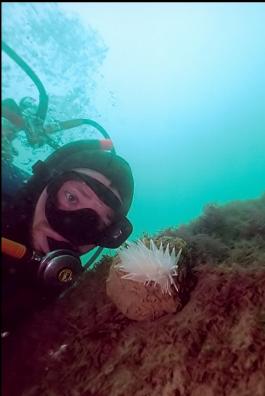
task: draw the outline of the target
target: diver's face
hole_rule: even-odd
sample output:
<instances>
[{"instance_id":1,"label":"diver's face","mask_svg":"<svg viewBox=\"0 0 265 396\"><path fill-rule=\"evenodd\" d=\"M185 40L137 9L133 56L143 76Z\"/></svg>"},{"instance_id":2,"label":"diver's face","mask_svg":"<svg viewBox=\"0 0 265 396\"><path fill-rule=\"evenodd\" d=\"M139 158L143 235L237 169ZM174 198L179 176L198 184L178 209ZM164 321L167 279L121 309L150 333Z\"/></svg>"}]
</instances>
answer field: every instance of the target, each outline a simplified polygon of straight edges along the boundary
<instances>
[{"instance_id":1,"label":"diver's face","mask_svg":"<svg viewBox=\"0 0 265 396\"><path fill-rule=\"evenodd\" d=\"M70 212L85 209L92 209L98 216L99 221L98 228L103 229L111 223L114 214L112 209L106 205L86 183L80 180L67 180L61 185L56 194L56 205L58 209ZM55 246L57 241L62 242L69 243L69 241L51 227L45 215L45 209L48 196L47 193L47 188L45 188L40 197L37 203L34 215L32 230L32 237L33 247L37 250L46 253L53 249L49 243L49 238L55 241ZM110 188L110 181L97 172L93 171L80 169L80 173L86 173L95 178ZM96 246L87 240L87 244L83 244L78 246L74 246L80 253L84 253ZM112 189L116 196L119 198L117 191Z\"/></svg>"}]
</instances>

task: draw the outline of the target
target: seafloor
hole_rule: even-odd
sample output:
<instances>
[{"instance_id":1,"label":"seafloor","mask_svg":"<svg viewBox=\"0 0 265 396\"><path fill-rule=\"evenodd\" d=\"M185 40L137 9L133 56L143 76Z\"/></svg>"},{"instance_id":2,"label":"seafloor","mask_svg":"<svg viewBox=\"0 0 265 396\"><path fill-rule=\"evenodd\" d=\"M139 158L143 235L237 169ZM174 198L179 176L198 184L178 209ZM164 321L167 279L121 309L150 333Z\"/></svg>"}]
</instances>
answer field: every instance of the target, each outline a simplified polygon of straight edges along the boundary
<instances>
[{"instance_id":1,"label":"seafloor","mask_svg":"<svg viewBox=\"0 0 265 396\"><path fill-rule=\"evenodd\" d=\"M265 396L265 194L259 200L233 202L224 206L211 205L206 208L202 216L187 226L168 229L153 237L166 239L183 238L187 244L186 256L193 276L196 280L188 298L180 311L165 315L153 321L135 321L127 318L119 312L106 294L106 283L112 258L106 257L91 271L85 274L79 284L53 305L38 313L16 331L2 340L2 384L3 396L69 396L190 396L241 396Z\"/></svg>"}]
</instances>

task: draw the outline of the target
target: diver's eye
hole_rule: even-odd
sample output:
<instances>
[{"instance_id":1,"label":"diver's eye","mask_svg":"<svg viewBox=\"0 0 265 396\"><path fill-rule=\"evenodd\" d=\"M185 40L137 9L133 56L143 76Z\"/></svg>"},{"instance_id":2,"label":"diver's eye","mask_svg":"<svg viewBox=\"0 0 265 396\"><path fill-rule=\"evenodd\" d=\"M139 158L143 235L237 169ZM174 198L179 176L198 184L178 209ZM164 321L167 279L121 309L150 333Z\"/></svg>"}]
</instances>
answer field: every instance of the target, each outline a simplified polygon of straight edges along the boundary
<instances>
[{"instance_id":1,"label":"diver's eye","mask_svg":"<svg viewBox=\"0 0 265 396\"><path fill-rule=\"evenodd\" d=\"M65 197L67 201L67 202L71 203L71 204L79 202L78 201L78 200L76 196L68 191L66 191L64 192L65 196Z\"/></svg>"}]
</instances>

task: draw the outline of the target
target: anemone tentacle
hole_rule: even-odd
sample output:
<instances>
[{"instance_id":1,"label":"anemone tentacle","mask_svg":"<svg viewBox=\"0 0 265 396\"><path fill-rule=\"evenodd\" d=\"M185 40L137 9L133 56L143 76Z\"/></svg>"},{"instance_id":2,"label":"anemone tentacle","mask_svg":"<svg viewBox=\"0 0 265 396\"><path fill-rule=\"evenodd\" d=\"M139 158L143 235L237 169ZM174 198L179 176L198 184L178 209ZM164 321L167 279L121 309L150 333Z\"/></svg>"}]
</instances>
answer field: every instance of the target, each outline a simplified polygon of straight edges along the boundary
<instances>
[{"instance_id":1,"label":"anemone tentacle","mask_svg":"<svg viewBox=\"0 0 265 396\"><path fill-rule=\"evenodd\" d=\"M160 286L163 293L167 293L171 295L171 286L173 285L176 290L179 291L173 277L177 275L178 263L181 255L182 249L180 249L177 255L175 253L175 247L170 254L169 249L169 244L167 244L165 250L164 249L162 243L161 243L158 249L152 239L150 241L150 248L148 249L141 240L134 243L129 242L128 245L119 252L120 261L117 266L118 269L126 273L126 274L121 277L124 279L128 279L148 285L152 282L156 285Z\"/></svg>"}]
</instances>

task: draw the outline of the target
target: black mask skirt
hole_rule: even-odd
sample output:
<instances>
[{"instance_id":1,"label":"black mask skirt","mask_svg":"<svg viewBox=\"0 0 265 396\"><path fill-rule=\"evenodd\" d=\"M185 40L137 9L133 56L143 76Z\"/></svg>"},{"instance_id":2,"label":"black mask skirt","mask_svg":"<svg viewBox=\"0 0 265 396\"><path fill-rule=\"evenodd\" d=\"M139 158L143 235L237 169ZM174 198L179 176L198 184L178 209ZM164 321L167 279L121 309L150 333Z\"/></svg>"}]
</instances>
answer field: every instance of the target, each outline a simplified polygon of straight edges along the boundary
<instances>
[{"instance_id":1,"label":"black mask skirt","mask_svg":"<svg viewBox=\"0 0 265 396\"><path fill-rule=\"evenodd\" d=\"M125 241L132 231L132 227L130 223L122 213L122 206L120 201L112 191L99 181L89 176L74 171L70 171L55 177L53 181L49 183L47 190L48 196L45 211L46 217L51 227L75 246L94 244L99 246L116 248ZM76 180L84 182L96 193L100 200L112 209L115 214L111 224L102 229L102 223L98 214L92 208L86 208L70 211L58 209L57 204L57 194L62 185L68 180Z\"/></svg>"}]
</instances>

